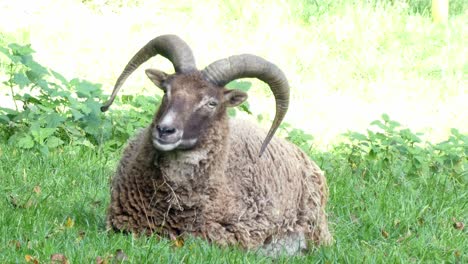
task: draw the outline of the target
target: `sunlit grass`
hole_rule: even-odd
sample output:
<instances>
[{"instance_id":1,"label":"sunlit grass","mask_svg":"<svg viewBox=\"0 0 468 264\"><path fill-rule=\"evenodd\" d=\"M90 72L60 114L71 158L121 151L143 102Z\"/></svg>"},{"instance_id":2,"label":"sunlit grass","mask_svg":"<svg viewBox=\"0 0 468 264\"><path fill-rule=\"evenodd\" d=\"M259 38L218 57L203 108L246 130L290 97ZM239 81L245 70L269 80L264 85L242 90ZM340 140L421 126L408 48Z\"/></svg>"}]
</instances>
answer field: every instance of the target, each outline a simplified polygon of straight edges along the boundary
<instances>
[{"instance_id":1,"label":"sunlit grass","mask_svg":"<svg viewBox=\"0 0 468 264\"><path fill-rule=\"evenodd\" d=\"M468 98L468 58L466 25L468 21L467 10L463 9L451 17L446 25L434 24L428 14L420 15L411 12L411 6L403 3L396 6L365 4L359 1L319 2L318 6L299 1L148 1L119 1L112 5L105 5L97 0L84 5L77 1L69 0L61 1L47 0L43 1L4 1L0 25L1 32L15 36L19 42L31 42L37 53L35 57L42 63L72 78L79 77L104 84L104 89L110 93L115 80L130 57L147 41L157 35L168 33L178 34L189 43L194 51L198 66L203 67L217 59L240 53L254 53L273 61L283 69L288 77L292 88L292 104L286 122L309 132L322 144L336 140L336 136L348 130L364 130L369 122L386 112L412 129L424 132L429 139L436 141L443 139L452 126L464 131L468 131L468 112L466 105ZM155 92L143 73L144 67L157 67L170 72L173 68L165 59L157 58L146 64L131 77L122 92L151 94ZM272 98L263 85L255 82L256 89L251 90L250 104L255 113L271 118L273 114ZM453 5L461 5L456 0Z\"/></svg>"},{"instance_id":2,"label":"sunlit grass","mask_svg":"<svg viewBox=\"0 0 468 264\"><path fill-rule=\"evenodd\" d=\"M109 203L109 180L120 155L119 151L112 153L80 147L67 146L44 156L33 151L25 151L0 143L0 237L0 263L24 263L27 258L35 259L41 263L48 263L52 255L60 254L66 257L70 263L96 263L100 259L114 264L119 251L123 252L130 263L272 263L268 257L234 248L220 248L197 239L186 238L184 245L154 236L150 237L119 234L106 230L105 224L106 208ZM467 166L466 159L457 164L431 164L434 160L429 150L420 149L422 155L418 164L423 167L440 166L434 170L416 169L409 171L401 167L403 159L391 153L399 147L414 150L409 144L400 146L380 145L375 141L377 148L392 150L388 153L380 152L373 160L366 158L365 153L351 153L351 148L337 147L330 152L313 151L309 154L326 173L330 195L327 210L331 230L336 241L333 245L315 249L309 254L292 258L283 257L273 263L344 263L383 263L436 262L463 263L467 260L468 240L466 228L455 228L457 222L466 224L466 211L468 194L466 190L466 174L456 172L455 166ZM354 165L353 158L360 163Z\"/></svg>"}]
</instances>

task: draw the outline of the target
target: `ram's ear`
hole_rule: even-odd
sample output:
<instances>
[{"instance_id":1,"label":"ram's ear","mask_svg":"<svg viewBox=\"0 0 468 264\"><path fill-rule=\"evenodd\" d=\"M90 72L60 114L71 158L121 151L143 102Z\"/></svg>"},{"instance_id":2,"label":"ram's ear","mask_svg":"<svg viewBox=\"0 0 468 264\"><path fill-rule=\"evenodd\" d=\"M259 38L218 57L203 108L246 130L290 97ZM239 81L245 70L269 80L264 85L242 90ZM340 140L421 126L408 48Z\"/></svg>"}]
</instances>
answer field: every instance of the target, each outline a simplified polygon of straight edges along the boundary
<instances>
[{"instance_id":1,"label":"ram's ear","mask_svg":"<svg viewBox=\"0 0 468 264\"><path fill-rule=\"evenodd\" d=\"M166 81L169 75L159 70L153 69L146 69L145 72L148 77L155 85L163 90L165 90L164 81Z\"/></svg>"},{"instance_id":2,"label":"ram's ear","mask_svg":"<svg viewBox=\"0 0 468 264\"><path fill-rule=\"evenodd\" d=\"M224 101L226 106L231 107L237 106L244 102L247 98L248 97L247 93L244 92L240 90L232 89L234 90L225 90L224 93Z\"/></svg>"}]
</instances>

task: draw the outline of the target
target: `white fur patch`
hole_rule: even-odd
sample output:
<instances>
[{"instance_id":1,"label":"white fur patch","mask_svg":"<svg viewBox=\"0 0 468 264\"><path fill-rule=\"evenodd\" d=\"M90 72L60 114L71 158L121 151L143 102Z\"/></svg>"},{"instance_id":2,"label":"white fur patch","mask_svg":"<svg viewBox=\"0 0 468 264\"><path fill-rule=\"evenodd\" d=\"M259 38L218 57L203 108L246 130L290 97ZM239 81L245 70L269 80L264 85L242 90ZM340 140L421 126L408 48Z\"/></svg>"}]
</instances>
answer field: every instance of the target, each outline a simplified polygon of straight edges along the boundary
<instances>
[{"instance_id":1,"label":"white fur patch","mask_svg":"<svg viewBox=\"0 0 468 264\"><path fill-rule=\"evenodd\" d=\"M154 139L153 138L153 143L155 147L159 150L164 151L168 151L176 149L177 147L182 145L182 147L187 146L193 146L197 141L197 139L183 139L178 141L174 143L168 144L161 144L158 140Z\"/></svg>"},{"instance_id":2,"label":"white fur patch","mask_svg":"<svg viewBox=\"0 0 468 264\"><path fill-rule=\"evenodd\" d=\"M174 143L170 144L162 144L157 140L153 140L153 143L156 148L162 151L168 151L172 150L176 148L180 145L181 141L180 140Z\"/></svg>"},{"instance_id":3,"label":"white fur patch","mask_svg":"<svg viewBox=\"0 0 468 264\"><path fill-rule=\"evenodd\" d=\"M182 141L182 145L194 145L197 141L197 139L183 139Z\"/></svg>"},{"instance_id":4,"label":"white fur patch","mask_svg":"<svg viewBox=\"0 0 468 264\"><path fill-rule=\"evenodd\" d=\"M204 96L202 100L201 99L200 103L197 104L194 109L196 109L194 110L198 109L203 106L206 105L211 98L210 96Z\"/></svg>"},{"instance_id":5,"label":"white fur patch","mask_svg":"<svg viewBox=\"0 0 468 264\"><path fill-rule=\"evenodd\" d=\"M171 97L171 85L168 84L166 87L166 91L167 99L170 99Z\"/></svg>"},{"instance_id":6,"label":"white fur patch","mask_svg":"<svg viewBox=\"0 0 468 264\"><path fill-rule=\"evenodd\" d=\"M174 122L176 117L176 114L171 108L168 113L166 113L160 123L160 126L165 126L172 127L172 126Z\"/></svg>"}]
</instances>

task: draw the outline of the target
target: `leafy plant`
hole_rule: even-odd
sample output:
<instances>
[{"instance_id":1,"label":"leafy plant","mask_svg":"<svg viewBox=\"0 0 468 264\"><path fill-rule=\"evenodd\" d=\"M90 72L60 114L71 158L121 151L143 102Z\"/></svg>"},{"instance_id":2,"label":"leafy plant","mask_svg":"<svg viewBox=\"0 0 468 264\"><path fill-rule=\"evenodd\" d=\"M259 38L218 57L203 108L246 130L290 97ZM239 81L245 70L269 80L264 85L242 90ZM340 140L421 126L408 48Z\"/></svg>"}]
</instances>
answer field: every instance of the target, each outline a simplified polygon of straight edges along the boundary
<instances>
[{"instance_id":1,"label":"leafy plant","mask_svg":"<svg viewBox=\"0 0 468 264\"><path fill-rule=\"evenodd\" d=\"M147 126L150 123L155 111L155 110L161 99L161 96L123 95L116 100L114 104L125 106L120 108L116 107L107 113L109 119L111 123L111 138L106 141L106 146L114 149L120 147L127 142L128 138L134 135L137 130Z\"/></svg>"},{"instance_id":2,"label":"leafy plant","mask_svg":"<svg viewBox=\"0 0 468 264\"><path fill-rule=\"evenodd\" d=\"M286 139L298 146L303 150L307 152L310 152L312 147L312 142L314 138L313 136L300 129L294 128L288 123L283 123L280 125L280 129L283 130L286 135Z\"/></svg>"},{"instance_id":3,"label":"leafy plant","mask_svg":"<svg viewBox=\"0 0 468 264\"><path fill-rule=\"evenodd\" d=\"M468 164L467 156L468 151L467 136L460 134L456 129L452 129L452 134L447 141L437 144L422 143L421 133L414 133L408 129L404 128L397 122L390 119L388 115L384 114L381 120L372 121L371 125L377 127L377 131L371 130L367 130L367 135L355 132L350 132L345 135L349 137L350 141L339 147L346 153L348 162L354 169L362 171L372 168L379 169L380 172L374 176L378 177L388 172L398 177L409 177L414 176L427 177L436 172L444 171L455 177L461 178L462 176L466 178L466 173L464 170Z\"/></svg>"},{"instance_id":4,"label":"leafy plant","mask_svg":"<svg viewBox=\"0 0 468 264\"><path fill-rule=\"evenodd\" d=\"M447 172L453 178L460 182L468 183L468 135L464 135L460 133L457 129L451 128L451 134L448 140L442 142L431 146L432 151L430 167L432 172Z\"/></svg>"},{"instance_id":5,"label":"leafy plant","mask_svg":"<svg viewBox=\"0 0 468 264\"><path fill-rule=\"evenodd\" d=\"M8 48L0 47L0 52L6 56L8 63L7 80L2 83L9 88L15 107L14 109L0 107L0 128L4 138L7 138L9 143L24 149L36 149L46 154L51 150L64 144L81 145L92 148L103 143L114 134L119 134L119 138L128 137L130 133L128 129L124 131L119 127L113 126L112 118L107 118L101 114L100 107L103 100L100 85L76 78L69 81L60 74L41 65L34 60L32 55L34 50L28 45L9 44ZM128 122L124 124L129 128L135 122Z\"/></svg>"}]
</instances>

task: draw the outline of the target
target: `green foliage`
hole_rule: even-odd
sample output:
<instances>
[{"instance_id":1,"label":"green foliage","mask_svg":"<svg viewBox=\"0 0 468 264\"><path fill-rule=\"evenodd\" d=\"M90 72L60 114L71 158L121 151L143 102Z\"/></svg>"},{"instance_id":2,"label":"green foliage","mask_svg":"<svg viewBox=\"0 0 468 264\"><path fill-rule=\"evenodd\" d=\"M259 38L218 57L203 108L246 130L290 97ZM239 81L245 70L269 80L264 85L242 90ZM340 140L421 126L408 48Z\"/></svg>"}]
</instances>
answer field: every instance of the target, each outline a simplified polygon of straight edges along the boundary
<instances>
[{"instance_id":1,"label":"green foliage","mask_svg":"<svg viewBox=\"0 0 468 264\"><path fill-rule=\"evenodd\" d=\"M466 173L462 170L467 167L468 147L468 137L461 134L455 129L452 129L452 134L448 141L437 144L423 144L420 137L422 134L412 132L408 129L401 128L399 123L390 119L388 115L384 114L381 120L374 121L370 124L377 128L378 131L368 130L367 135L355 132L351 132L347 134L351 142L341 146L341 151L346 153L349 164L357 170L363 171L372 168L379 169L379 172L373 177L378 177L390 174L396 177L429 177L435 173L443 172L454 178L462 180L463 173L466 181Z\"/></svg>"},{"instance_id":2,"label":"green foliage","mask_svg":"<svg viewBox=\"0 0 468 264\"><path fill-rule=\"evenodd\" d=\"M113 109L108 111L107 116L112 124L112 136L105 142L107 147L114 149L117 149L126 144L127 140L134 135L136 131L149 125L158 105L160 104L161 97L159 96L127 95L123 95L116 100L114 104L125 106L119 108L113 106Z\"/></svg>"},{"instance_id":3,"label":"green foliage","mask_svg":"<svg viewBox=\"0 0 468 264\"><path fill-rule=\"evenodd\" d=\"M312 23L314 17L316 17L338 13L346 7L352 7L356 8L360 6L367 5L375 7L384 7L390 9L398 9L402 12L410 14L419 14L427 16L430 16L431 12L431 0L365 0L367 1L359 0L288 0L289 4L296 15L297 19L306 24ZM467 7L467 6L464 0L450 0L449 11L450 15L459 15L464 13Z\"/></svg>"},{"instance_id":4,"label":"green foliage","mask_svg":"<svg viewBox=\"0 0 468 264\"><path fill-rule=\"evenodd\" d=\"M406 1L399 0L401 1L394 0L393 3L397 3L400 2L405 3L408 7L410 13L417 14L422 14L430 16L431 14L431 5L432 1L422 0L404 0ZM466 1L462 0L450 0L449 3L449 13L452 15L458 15L463 14L463 13L466 9L467 8Z\"/></svg>"},{"instance_id":5,"label":"green foliage","mask_svg":"<svg viewBox=\"0 0 468 264\"><path fill-rule=\"evenodd\" d=\"M468 164L468 137L453 129L449 140L436 144L426 143L421 139L421 135L401 127L399 123L383 114L382 119L372 122L372 128L365 134L350 132L345 135L348 142L333 146L330 152L319 152L312 149L311 156L325 172L330 191L329 215L336 243L332 250L323 250L322 256L329 260L340 262L353 262L357 260L366 262L389 263L408 262L413 259L423 262L462 262L466 257L466 231L458 227L466 222L466 207L468 176L467 172Z\"/></svg>"},{"instance_id":6,"label":"green foliage","mask_svg":"<svg viewBox=\"0 0 468 264\"><path fill-rule=\"evenodd\" d=\"M286 132L286 139L299 147L306 152L310 151L313 145L313 141L314 137L311 135L300 129L294 128L288 123L282 123L279 128Z\"/></svg>"},{"instance_id":7,"label":"green foliage","mask_svg":"<svg viewBox=\"0 0 468 264\"><path fill-rule=\"evenodd\" d=\"M7 48L1 47L0 51L9 59L8 78L3 84L9 88L15 104L15 109L0 108L0 127L10 143L24 149L37 149L46 155L51 150L64 144L83 145L91 148L101 143L110 136L110 130L111 123L102 116L100 112L101 91L100 86L83 80L75 79L68 81L60 74L46 68L35 61L32 56L33 50L29 45L10 44Z\"/></svg>"},{"instance_id":8,"label":"green foliage","mask_svg":"<svg viewBox=\"0 0 468 264\"><path fill-rule=\"evenodd\" d=\"M7 56L8 63L7 72L8 80L2 83L9 88L15 104L15 109L0 107L0 134L3 138L7 138L9 143L24 149L34 149L46 154L51 150L65 144L76 145L81 145L91 148L102 146L105 142L107 147L117 148L123 145L135 130L147 124L154 112L154 106L159 102L159 98L153 98L142 96L123 96L117 103L122 101L126 103L132 101L133 106L126 110L115 109L108 117L101 113L100 106L104 99L101 92L101 85L78 79L67 80L60 74L41 65L34 60L32 55L34 50L28 45L9 44L8 48L0 47L0 52Z\"/></svg>"}]
</instances>

